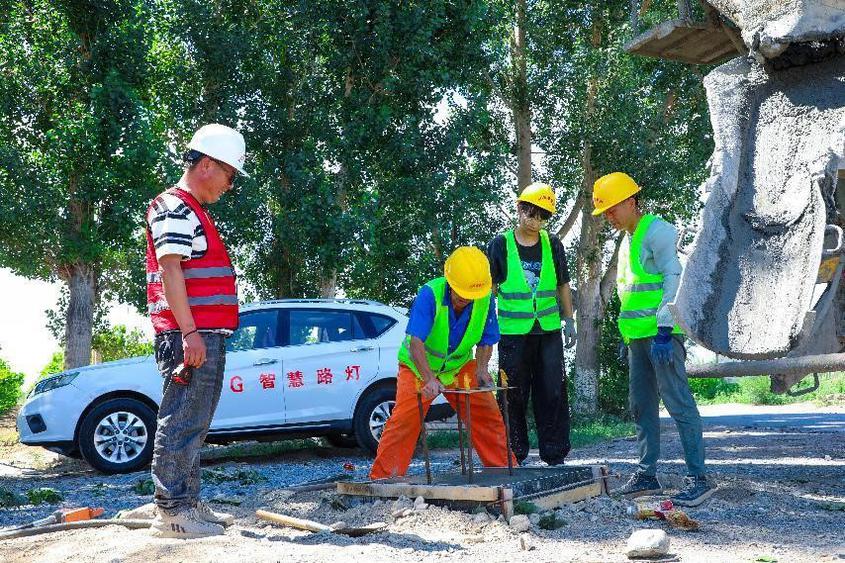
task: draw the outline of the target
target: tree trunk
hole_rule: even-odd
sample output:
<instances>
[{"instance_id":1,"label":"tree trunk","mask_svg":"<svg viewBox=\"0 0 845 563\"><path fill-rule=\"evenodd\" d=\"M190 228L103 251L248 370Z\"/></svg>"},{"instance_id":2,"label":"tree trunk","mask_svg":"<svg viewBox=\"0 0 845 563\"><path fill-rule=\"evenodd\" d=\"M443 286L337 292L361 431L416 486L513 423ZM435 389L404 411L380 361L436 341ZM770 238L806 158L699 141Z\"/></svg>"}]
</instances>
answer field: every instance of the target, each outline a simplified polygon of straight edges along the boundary
<instances>
[{"instance_id":1,"label":"tree trunk","mask_svg":"<svg viewBox=\"0 0 845 563\"><path fill-rule=\"evenodd\" d=\"M68 286L70 294L66 319L65 343L65 369L69 369L89 365L91 361L93 327L96 298L97 274L92 266L82 263L78 263L65 268L62 276Z\"/></svg>"},{"instance_id":2,"label":"tree trunk","mask_svg":"<svg viewBox=\"0 0 845 563\"><path fill-rule=\"evenodd\" d=\"M321 277L320 284L321 298L335 298L337 291L337 270L332 270L329 274Z\"/></svg>"},{"instance_id":3,"label":"tree trunk","mask_svg":"<svg viewBox=\"0 0 845 563\"><path fill-rule=\"evenodd\" d=\"M531 119L531 110L528 94L525 27L526 23L526 0L518 0L517 5L516 21L511 42L511 50L513 73L512 112L516 141L517 163L517 193L532 182L532 172L531 149L532 142Z\"/></svg>"},{"instance_id":4,"label":"tree trunk","mask_svg":"<svg viewBox=\"0 0 845 563\"><path fill-rule=\"evenodd\" d=\"M581 228L579 250L576 263L578 287L577 296L577 317L578 335L576 349L574 413L581 415L592 415L598 412L598 390L599 368L598 352L604 306L601 296L601 289L604 241L601 236L601 218L591 216L592 205L585 205L581 213ZM584 201L592 201L593 183L596 175L593 166L591 144L586 140L582 152L582 190ZM588 81L585 106L585 118L588 124L595 114L595 102L597 93L598 79L595 73ZM593 22L592 47L598 49L601 44L601 23L597 20Z\"/></svg>"},{"instance_id":5,"label":"tree trunk","mask_svg":"<svg viewBox=\"0 0 845 563\"><path fill-rule=\"evenodd\" d=\"M598 386L599 368L598 353L601 330L601 320L604 314L604 308L601 296L602 260L601 219L591 216L591 210L588 206L581 211L581 228L576 265L578 286L577 297L577 317L578 335L576 349L575 376L575 398L572 410L579 415L592 415L598 411ZM582 155L584 179L584 193L588 200L592 200L592 185L595 175L592 169L590 144L586 144Z\"/></svg>"}]
</instances>

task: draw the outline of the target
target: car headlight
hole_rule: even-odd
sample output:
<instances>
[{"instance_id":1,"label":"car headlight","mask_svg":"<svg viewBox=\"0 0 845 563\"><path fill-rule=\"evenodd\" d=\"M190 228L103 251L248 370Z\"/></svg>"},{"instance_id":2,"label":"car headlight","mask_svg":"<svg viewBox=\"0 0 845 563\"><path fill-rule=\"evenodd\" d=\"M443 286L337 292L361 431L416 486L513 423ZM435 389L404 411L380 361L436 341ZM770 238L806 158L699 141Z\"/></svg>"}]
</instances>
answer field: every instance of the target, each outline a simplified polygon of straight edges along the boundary
<instances>
[{"instance_id":1,"label":"car headlight","mask_svg":"<svg viewBox=\"0 0 845 563\"><path fill-rule=\"evenodd\" d=\"M59 388L70 384L78 376L79 372L72 372L68 373L64 373L44 379L36 384L31 393L32 396Z\"/></svg>"}]
</instances>

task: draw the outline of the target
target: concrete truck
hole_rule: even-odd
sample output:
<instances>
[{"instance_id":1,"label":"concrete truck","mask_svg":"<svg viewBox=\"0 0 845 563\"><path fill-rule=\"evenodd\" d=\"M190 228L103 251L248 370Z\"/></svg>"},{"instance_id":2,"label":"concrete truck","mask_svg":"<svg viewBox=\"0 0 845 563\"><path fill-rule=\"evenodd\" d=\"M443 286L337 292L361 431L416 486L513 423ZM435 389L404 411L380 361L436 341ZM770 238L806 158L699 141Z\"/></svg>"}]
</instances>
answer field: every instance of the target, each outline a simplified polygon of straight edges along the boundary
<instances>
[{"instance_id":1,"label":"concrete truck","mask_svg":"<svg viewBox=\"0 0 845 563\"><path fill-rule=\"evenodd\" d=\"M625 46L630 53L698 64L722 63L704 77L716 147L708 163L710 175L702 187L708 193L701 222L672 310L677 321L693 341L733 361L711 365L687 367L690 377L770 375L773 392L797 394L818 387L818 375L845 369L845 286L842 282L845 189L845 0L703 0L695 7L686 0L676 0L678 17L639 33L639 18L652 2L631 0L631 24L635 35ZM790 389L809 373L814 375L814 384L797 392Z\"/></svg>"}]
</instances>

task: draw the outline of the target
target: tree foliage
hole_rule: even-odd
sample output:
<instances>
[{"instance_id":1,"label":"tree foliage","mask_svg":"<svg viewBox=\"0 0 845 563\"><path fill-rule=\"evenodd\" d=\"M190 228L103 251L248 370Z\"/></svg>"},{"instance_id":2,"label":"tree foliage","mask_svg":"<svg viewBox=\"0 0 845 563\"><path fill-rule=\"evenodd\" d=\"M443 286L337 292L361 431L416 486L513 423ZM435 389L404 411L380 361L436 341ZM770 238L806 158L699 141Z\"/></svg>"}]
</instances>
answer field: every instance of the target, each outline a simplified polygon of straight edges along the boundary
<instances>
[{"instance_id":1,"label":"tree foliage","mask_svg":"<svg viewBox=\"0 0 845 563\"><path fill-rule=\"evenodd\" d=\"M140 356L150 355L154 352L152 343L137 329L129 330L125 325L117 325L96 333L93 340L93 350L99 363Z\"/></svg>"},{"instance_id":2,"label":"tree foliage","mask_svg":"<svg viewBox=\"0 0 845 563\"><path fill-rule=\"evenodd\" d=\"M133 0L55 1L34 0L5 2L0 31L0 66L4 73L0 85L0 217L0 264L21 275L65 282L70 289L66 331L67 359L74 364L86 363L86 349L90 355L91 326L97 298L135 252L132 236L152 187L156 160L155 125L144 99L148 78L146 61L150 46L147 33L145 3Z\"/></svg>"},{"instance_id":3,"label":"tree foliage","mask_svg":"<svg viewBox=\"0 0 845 563\"><path fill-rule=\"evenodd\" d=\"M627 55L621 47L631 35L628 3L533 0L443 0L396 2L385 0L224 0L209 3L198 0L5 0L0 31L0 264L23 276L65 281L68 290L54 317L72 363L87 363L93 341L110 359L142 345L131 333L109 332L98 319L109 296L144 308L143 214L150 199L181 175L180 155L193 131L203 123L220 122L240 129L247 139L249 179L245 179L212 210L252 296L265 298L345 295L407 305L423 281L440 274L446 255L458 245L482 245L511 223L513 195L526 175L555 186L561 211L550 228L570 236L569 257L579 303L577 376L588 386L575 385L579 394L600 380L614 381L586 398L594 404L608 404L607 392L622 392L617 366L609 363L607 309L612 297L614 234L589 214L592 180L608 171L626 170L642 185L647 208L677 222L688 221L698 208L697 192L712 145L700 70L691 66ZM672 17L671 2L654 2L647 15L650 24Z\"/></svg>"},{"instance_id":4,"label":"tree foliage","mask_svg":"<svg viewBox=\"0 0 845 563\"><path fill-rule=\"evenodd\" d=\"M21 395L21 389L24 379L24 373L13 372L5 361L0 358L0 416L17 405Z\"/></svg>"}]
</instances>

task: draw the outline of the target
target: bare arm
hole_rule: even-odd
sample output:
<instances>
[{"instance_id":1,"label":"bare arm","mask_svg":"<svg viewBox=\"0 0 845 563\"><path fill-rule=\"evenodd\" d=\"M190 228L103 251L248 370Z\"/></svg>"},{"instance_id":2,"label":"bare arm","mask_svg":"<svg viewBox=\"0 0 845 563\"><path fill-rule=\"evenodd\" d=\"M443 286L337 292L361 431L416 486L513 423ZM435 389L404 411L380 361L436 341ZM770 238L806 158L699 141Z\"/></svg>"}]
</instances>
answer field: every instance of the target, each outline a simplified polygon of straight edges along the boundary
<instances>
[{"instance_id":1,"label":"bare arm","mask_svg":"<svg viewBox=\"0 0 845 563\"><path fill-rule=\"evenodd\" d=\"M186 365L198 367L204 363L206 358L206 348L201 336L196 331L196 326L189 306L184 277L181 265L182 257L176 254L170 254L161 257L159 261L165 297L170 308L183 335L183 345Z\"/></svg>"},{"instance_id":2,"label":"bare arm","mask_svg":"<svg viewBox=\"0 0 845 563\"><path fill-rule=\"evenodd\" d=\"M419 338L415 336L411 336L410 343L410 349L412 360L423 379L423 384L422 393L425 398L433 398L440 394L444 388L431 369L428 363L428 360L423 341Z\"/></svg>"},{"instance_id":3,"label":"bare arm","mask_svg":"<svg viewBox=\"0 0 845 563\"><path fill-rule=\"evenodd\" d=\"M476 374L478 385L482 387L492 386L492 379L489 373L489 362L492 356L493 346L482 346L480 345L476 347Z\"/></svg>"}]
</instances>

